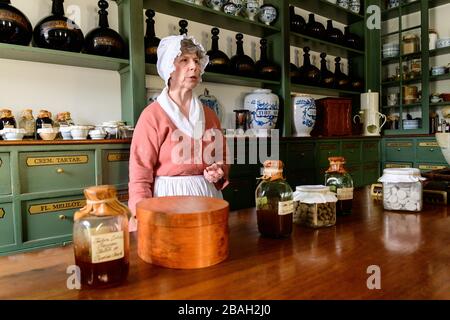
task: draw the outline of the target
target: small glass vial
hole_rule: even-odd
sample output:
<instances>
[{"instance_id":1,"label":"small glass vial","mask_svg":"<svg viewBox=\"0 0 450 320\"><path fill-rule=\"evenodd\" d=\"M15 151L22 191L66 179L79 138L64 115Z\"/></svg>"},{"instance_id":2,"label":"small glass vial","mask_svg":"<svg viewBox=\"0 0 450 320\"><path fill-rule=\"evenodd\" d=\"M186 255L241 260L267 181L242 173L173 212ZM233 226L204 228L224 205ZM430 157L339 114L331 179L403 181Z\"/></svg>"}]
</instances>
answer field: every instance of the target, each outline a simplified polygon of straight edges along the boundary
<instances>
[{"instance_id":1,"label":"small glass vial","mask_svg":"<svg viewBox=\"0 0 450 320\"><path fill-rule=\"evenodd\" d=\"M35 133L36 129L35 126L36 126L34 118L31 109L25 109L22 113L21 120L20 118L19 124L19 128L24 129L25 133L24 137L30 138L34 138Z\"/></svg>"},{"instance_id":2,"label":"small glass vial","mask_svg":"<svg viewBox=\"0 0 450 320\"><path fill-rule=\"evenodd\" d=\"M345 157L329 157L330 166L325 175L325 185L330 187L331 191L336 193L338 202L337 200L336 209L337 215L347 215L351 214L353 198L353 180L350 174L346 171L344 167L345 161Z\"/></svg>"},{"instance_id":3,"label":"small glass vial","mask_svg":"<svg viewBox=\"0 0 450 320\"><path fill-rule=\"evenodd\" d=\"M291 188L283 177L283 165L282 161L268 160L264 162L264 171L262 179L256 190L256 205L258 229L262 236L274 238L278 238L289 237L292 231L293 215L293 193Z\"/></svg>"},{"instance_id":4,"label":"small glass vial","mask_svg":"<svg viewBox=\"0 0 450 320\"><path fill-rule=\"evenodd\" d=\"M378 181L383 183L383 206L385 210L421 211L423 203L422 188L422 181L426 179L421 176L419 168L388 168L383 170L383 175Z\"/></svg>"},{"instance_id":5,"label":"small glass vial","mask_svg":"<svg viewBox=\"0 0 450 320\"><path fill-rule=\"evenodd\" d=\"M294 195L294 214L293 219L294 223L303 225L314 228L326 227L335 225L336 221L336 205L337 199L335 193L331 192L329 187L321 185L306 185L304 186L297 186Z\"/></svg>"},{"instance_id":6,"label":"small glass vial","mask_svg":"<svg viewBox=\"0 0 450 320\"><path fill-rule=\"evenodd\" d=\"M105 185L87 188L84 191L87 201L87 205L75 213L74 220L73 237L75 261L76 265L80 268L82 288L98 288L109 287L121 284L127 278L129 267L129 241L128 218L130 214L129 209L118 200L116 194L116 190L114 186Z\"/></svg>"}]
</instances>

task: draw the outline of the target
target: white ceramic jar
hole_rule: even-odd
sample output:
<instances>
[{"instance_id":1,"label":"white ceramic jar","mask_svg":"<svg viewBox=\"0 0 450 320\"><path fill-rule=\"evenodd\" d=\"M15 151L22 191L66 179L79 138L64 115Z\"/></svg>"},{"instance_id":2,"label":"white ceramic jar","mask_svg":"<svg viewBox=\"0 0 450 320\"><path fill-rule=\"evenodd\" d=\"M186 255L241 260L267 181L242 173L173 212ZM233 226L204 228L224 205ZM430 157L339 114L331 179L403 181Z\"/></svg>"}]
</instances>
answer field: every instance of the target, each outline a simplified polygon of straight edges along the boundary
<instances>
[{"instance_id":1,"label":"white ceramic jar","mask_svg":"<svg viewBox=\"0 0 450 320\"><path fill-rule=\"evenodd\" d=\"M279 100L278 96L272 93L270 89L256 89L251 93L247 95L244 100L244 108L249 110L250 122L250 128L255 129L274 129L276 125L277 120L279 111Z\"/></svg>"},{"instance_id":2,"label":"white ceramic jar","mask_svg":"<svg viewBox=\"0 0 450 320\"><path fill-rule=\"evenodd\" d=\"M255 18L258 14L260 9L260 5L258 0L247 0L246 4L245 5L245 11L247 16L249 20L254 21L255 21Z\"/></svg>"},{"instance_id":3,"label":"white ceramic jar","mask_svg":"<svg viewBox=\"0 0 450 320\"><path fill-rule=\"evenodd\" d=\"M388 168L383 170L383 175L378 181L383 183L383 206L385 210L421 211L423 203L422 192L422 186L421 181L425 180L425 178L421 177L420 170L416 168Z\"/></svg>"},{"instance_id":4,"label":"white ceramic jar","mask_svg":"<svg viewBox=\"0 0 450 320\"><path fill-rule=\"evenodd\" d=\"M259 20L267 25L271 25L277 18L278 14L277 10L274 6L267 4L260 7L259 18Z\"/></svg>"},{"instance_id":5,"label":"white ceramic jar","mask_svg":"<svg viewBox=\"0 0 450 320\"><path fill-rule=\"evenodd\" d=\"M300 94L293 96L292 101L293 108L293 113L294 135L297 136L303 136L301 137L309 136L315 124L316 120L316 109L315 100L311 96L304 94Z\"/></svg>"}]
</instances>

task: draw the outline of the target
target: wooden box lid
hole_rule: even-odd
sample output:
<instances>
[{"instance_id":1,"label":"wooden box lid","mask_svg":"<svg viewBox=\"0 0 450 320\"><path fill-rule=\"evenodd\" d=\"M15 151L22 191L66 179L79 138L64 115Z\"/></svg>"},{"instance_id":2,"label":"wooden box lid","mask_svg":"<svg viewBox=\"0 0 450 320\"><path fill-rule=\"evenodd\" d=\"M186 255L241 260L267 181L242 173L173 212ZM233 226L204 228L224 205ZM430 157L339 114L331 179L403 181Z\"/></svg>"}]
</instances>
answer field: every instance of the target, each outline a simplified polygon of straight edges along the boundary
<instances>
[{"instance_id":1,"label":"wooden box lid","mask_svg":"<svg viewBox=\"0 0 450 320\"><path fill-rule=\"evenodd\" d=\"M143 219L157 226L176 227L196 227L214 224L222 224L228 222L228 217L229 205L227 201L220 199L208 197L188 196L172 196L168 197L163 197L151 198L140 201L137 205L137 217L138 221Z\"/></svg>"}]
</instances>

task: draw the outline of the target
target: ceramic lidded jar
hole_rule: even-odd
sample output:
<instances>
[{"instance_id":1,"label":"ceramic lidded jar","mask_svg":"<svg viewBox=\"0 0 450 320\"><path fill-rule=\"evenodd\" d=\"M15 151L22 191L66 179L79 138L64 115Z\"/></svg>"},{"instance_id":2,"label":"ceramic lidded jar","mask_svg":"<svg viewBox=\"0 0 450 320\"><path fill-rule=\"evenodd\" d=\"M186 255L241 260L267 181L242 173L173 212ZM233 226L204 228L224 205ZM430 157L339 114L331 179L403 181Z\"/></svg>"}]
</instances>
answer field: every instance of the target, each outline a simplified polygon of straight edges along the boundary
<instances>
[{"instance_id":1,"label":"ceramic lidded jar","mask_svg":"<svg viewBox=\"0 0 450 320\"><path fill-rule=\"evenodd\" d=\"M231 3L235 5L236 7L236 15L240 15L243 11L245 6L245 0L229 0L228 3Z\"/></svg>"},{"instance_id":2,"label":"ceramic lidded jar","mask_svg":"<svg viewBox=\"0 0 450 320\"><path fill-rule=\"evenodd\" d=\"M205 88L204 93L204 94L199 96L199 100L201 101L204 106L208 107L216 113L216 114L220 121L221 119L220 115L221 115L219 102L218 102L217 98L213 95L210 95L209 90Z\"/></svg>"},{"instance_id":3,"label":"ceramic lidded jar","mask_svg":"<svg viewBox=\"0 0 450 320\"><path fill-rule=\"evenodd\" d=\"M207 6L217 11L220 11L226 2L225 0L207 0L206 5L207 3Z\"/></svg>"},{"instance_id":4,"label":"ceramic lidded jar","mask_svg":"<svg viewBox=\"0 0 450 320\"><path fill-rule=\"evenodd\" d=\"M272 93L270 89L256 89L251 93L246 96L244 100L244 108L249 110L250 116L250 128L255 129L274 129L277 121L279 109L279 100L278 96Z\"/></svg>"},{"instance_id":5,"label":"ceramic lidded jar","mask_svg":"<svg viewBox=\"0 0 450 320\"><path fill-rule=\"evenodd\" d=\"M277 18L278 16L278 12L276 8L272 5L268 4L266 4L260 7L259 16L259 20L267 25L271 25Z\"/></svg>"},{"instance_id":6,"label":"ceramic lidded jar","mask_svg":"<svg viewBox=\"0 0 450 320\"><path fill-rule=\"evenodd\" d=\"M245 5L245 11L247 16L249 20L254 21L255 21L255 17L256 17L260 9L259 1L257 0L247 0L246 4Z\"/></svg>"},{"instance_id":7,"label":"ceramic lidded jar","mask_svg":"<svg viewBox=\"0 0 450 320\"><path fill-rule=\"evenodd\" d=\"M310 95L302 94L297 94L292 97L293 111L294 132L294 136L304 137L309 136L315 124L316 120L316 108L315 101Z\"/></svg>"},{"instance_id":8,"label":"ceramic lidded jar","mask_svg":"<svg viewBox=\"0 0 450 320\"><path fill-rule=\"evenodd\" d=\"M231 2L227 2L223 7L223 11L227 14L234 15L238 15L238 10L237 5Z\"/></svg>"}]
</instances>

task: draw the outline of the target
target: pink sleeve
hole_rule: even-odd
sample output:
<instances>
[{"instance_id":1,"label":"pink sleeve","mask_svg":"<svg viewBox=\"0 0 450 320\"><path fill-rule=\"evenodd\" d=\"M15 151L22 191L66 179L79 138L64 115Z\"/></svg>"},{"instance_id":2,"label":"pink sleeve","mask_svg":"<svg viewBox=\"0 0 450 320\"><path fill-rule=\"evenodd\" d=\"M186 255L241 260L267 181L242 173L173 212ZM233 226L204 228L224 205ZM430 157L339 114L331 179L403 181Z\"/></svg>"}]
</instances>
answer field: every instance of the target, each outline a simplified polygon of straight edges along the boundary
<instances>
[{"instance_id":1,"label":"pink sleeve","mask_svg":"<svg viewBox=\"0 0 450 320\"><path fill-rule=\"evenodd\" d=\"M136 204L143 199L152 197L152 186L154 179L154 172L158 157L159 147L157 131L151 119L150 119L143 114L140 119L139 119L134 132L130 151L129 174L129 198L128 205L133 215L136 215Z\"/></svg>"}]
</instances>

